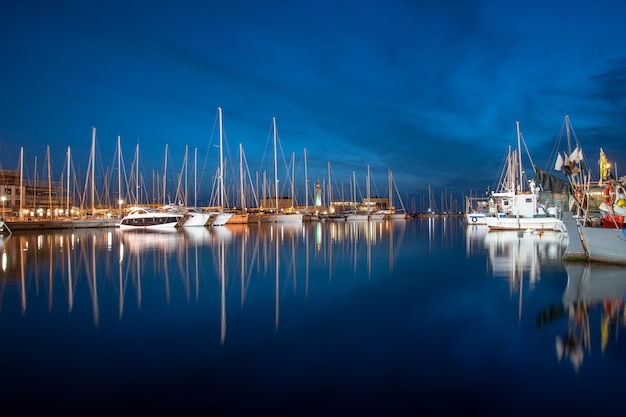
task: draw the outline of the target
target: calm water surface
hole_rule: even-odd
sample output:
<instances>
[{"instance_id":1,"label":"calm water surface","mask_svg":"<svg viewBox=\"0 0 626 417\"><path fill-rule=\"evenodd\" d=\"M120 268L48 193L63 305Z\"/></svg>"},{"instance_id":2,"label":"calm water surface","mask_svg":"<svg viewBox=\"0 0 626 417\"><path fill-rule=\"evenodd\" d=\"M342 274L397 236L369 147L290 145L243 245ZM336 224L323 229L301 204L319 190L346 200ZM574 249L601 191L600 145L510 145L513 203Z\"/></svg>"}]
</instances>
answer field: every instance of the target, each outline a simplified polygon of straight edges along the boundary
<instances>
[{"instance_id":1,"label":"calm water surface","mask_svg":"<svg viewBox=\"0 0 626 417\"><path fill-rule=\"evenodd\" d=\"M299 415L416 415L425 412L460 412L476 415L574 415L623 410L622 383L626 370L623 298L626 291L624 269L564 265L561 259L568 235L549 233L488 232L484 227L463 225L459 217L370 223L317 223L298 225L240 225L211 228L191 228L171 233L131 232L109 229L14 234L0 238L2 258L0 277L0 396L3 406L26 411L61 411L67 414L110 411L121 415L155 410L218 415L252 412Z\"/></svg>"}]
</instances>

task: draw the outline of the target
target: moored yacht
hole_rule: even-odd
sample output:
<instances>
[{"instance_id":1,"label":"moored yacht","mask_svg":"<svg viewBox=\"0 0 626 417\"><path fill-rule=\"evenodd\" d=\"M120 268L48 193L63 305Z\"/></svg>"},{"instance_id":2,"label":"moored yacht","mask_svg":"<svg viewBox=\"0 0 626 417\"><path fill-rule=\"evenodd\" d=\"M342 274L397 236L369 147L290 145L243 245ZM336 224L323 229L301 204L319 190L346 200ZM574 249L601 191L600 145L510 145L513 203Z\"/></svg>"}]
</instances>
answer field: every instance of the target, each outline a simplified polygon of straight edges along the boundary
<instances>
[{"instance_id":1,"label":"moored yacht","mask_svg":"<svg viewBox=\"0 0 626 417\"><path fill-rule=\"evenodd\" d=\"M172 229L182 224L184 217L182 214L173 212L161 211L149 206L136 206L131 207L127 215L123 217L119 224L120 229L134 229L138 230L147 229Z\"/></svg>"}]
</instances>

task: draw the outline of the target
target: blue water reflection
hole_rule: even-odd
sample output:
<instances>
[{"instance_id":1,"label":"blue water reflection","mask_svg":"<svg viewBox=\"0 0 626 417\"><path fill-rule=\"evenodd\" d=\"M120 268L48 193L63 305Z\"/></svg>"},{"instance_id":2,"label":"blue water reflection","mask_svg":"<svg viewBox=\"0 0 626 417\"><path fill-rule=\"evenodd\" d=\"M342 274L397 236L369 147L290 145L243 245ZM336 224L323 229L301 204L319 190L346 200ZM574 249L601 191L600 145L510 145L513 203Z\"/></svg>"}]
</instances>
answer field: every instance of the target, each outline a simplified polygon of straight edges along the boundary
<instances>
[{"instance_id":1,"label":"blue water reflection","mask_svg":"<svg viewBox=\"0 0 626 417\"><path fill-rule=\"evenodd\" d=\"M0 313L0 387L5 405L18 405L25 410L79 412L94 410L130 414L148 409L226 414L249 411L325 415L415 414L427 411L460 411L480 415L569 413L618 410L626 353L618 335L624 324L624 269L564 264L561 260L568 236L557 233L488 232L483 226L464 226L459 218L431 218L400 221L237 225L209 228L191 228L165 233L126 231L107 229L14 234L2 238Z\"/></svg>"}]
</instances>

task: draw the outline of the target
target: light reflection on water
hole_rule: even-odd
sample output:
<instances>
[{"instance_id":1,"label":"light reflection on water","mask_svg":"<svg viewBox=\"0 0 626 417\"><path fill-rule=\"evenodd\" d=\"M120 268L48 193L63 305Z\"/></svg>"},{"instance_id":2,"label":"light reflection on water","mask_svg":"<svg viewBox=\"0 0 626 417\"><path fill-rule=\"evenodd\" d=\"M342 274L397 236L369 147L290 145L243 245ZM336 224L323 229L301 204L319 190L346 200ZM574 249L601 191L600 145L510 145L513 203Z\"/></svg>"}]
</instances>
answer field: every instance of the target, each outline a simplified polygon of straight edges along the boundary
<instances>
[{"instance_id":1,"label":"light reflection on water","mask_svg":"<svg viewBox=\"0 0 626 417\"><path fill-rule=\"evenodd\" d=\"M565 395L615 392L624 370L626 355L616 336L623 325L623 269L564 265L561 260L568 236L556 233L489 232L481 226L465 226L456 218L429 218L403 221L238 225L210 228L189 228L167 233L100 229L16 234L2 237L0 321L2 391L16 402L47 410L55 404L76 409L106 400L111 407L149 402L165 409L219 411L284 411L338 414L342 408L358 412L416 412L433 409L455 411L456 404L483 415L501 415L503 405L520 397L540 397L545 408L566 411ZM521 414L539 407L531 400L515 408ZM245 393L246 401L235 401L234 392ZM610 410L615 404L607 401L601 407ZM70 404L62 392L73 392Z\"/></svg>"}]
</instances>

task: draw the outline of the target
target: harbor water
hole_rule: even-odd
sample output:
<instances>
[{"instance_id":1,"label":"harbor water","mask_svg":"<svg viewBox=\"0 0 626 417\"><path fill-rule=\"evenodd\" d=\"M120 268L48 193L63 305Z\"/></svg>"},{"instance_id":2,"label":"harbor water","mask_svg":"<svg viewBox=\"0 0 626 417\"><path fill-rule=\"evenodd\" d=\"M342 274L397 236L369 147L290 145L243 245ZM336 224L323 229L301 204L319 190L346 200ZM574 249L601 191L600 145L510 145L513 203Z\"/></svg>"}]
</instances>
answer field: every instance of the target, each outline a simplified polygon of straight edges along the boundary
<instances>
[{"instance_id":1,"label":"harbor water","mask_svg":"<svg viewBox=\"0 0 626 417\"><path fill-rule=\"evenodd\" d=\"M474 415L575 415L622 411L621 382L626 372L626 346L620 334L626 322L623 303L626 287L626 269L565 263L561 259L568 242L567 233L489 232L486 226L465 225L459 216L370 222L277 223L184 228L169 232L125 231L114 228L19 232L0 237L0 396L6 409L34 412L137 414L151 410L181 414L228 415L257 412L263 415L416 415L428 412L456 412Z\"/></svg>"}]
</instances>

